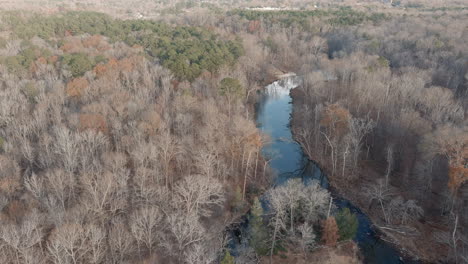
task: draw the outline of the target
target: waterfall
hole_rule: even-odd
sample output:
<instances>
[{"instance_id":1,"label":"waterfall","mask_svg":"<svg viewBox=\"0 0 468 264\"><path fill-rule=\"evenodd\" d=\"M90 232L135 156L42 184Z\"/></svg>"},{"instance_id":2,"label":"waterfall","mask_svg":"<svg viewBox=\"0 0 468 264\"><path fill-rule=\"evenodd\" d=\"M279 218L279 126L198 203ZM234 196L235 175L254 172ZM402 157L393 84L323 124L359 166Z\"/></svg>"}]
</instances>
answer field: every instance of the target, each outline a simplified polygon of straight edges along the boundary
<instances>
[{"instance_id":1,"label":"waterfall","mask_svg":"<svg viewBox=\"0 0 468 264\"><path fill-rule=\"evenodd\" d=\"M302 80L300 77L296 76L291 76L293 77L289 77L282 79L281 79L271 84L266 87L266 95L275 98L277 98L285 96L289 96L289 94L290 90L295 88L302 84Z\"/></svg>"}]
</instances>

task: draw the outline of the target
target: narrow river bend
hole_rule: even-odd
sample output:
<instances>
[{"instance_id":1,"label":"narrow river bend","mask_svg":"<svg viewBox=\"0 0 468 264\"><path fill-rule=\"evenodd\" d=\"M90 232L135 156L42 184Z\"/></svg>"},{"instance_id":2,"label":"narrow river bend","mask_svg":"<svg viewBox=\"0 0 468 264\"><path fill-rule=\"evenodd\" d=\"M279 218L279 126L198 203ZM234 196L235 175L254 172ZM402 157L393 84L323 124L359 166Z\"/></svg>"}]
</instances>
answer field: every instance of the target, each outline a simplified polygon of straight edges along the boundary
<instances>
[{"instance_id":1,"label":"narrow river bend","mask_svg":"<svg viewBox=\"0 0 468 264\"><path fill-rule=\"evenodd\" d=\"M306 182L314 179L319 181L323 188L329 188L327 178L316 164L308 159L303 153L299 144L293 140L290 124L290 120L292 111L292 99L290 96L290 90L300 85L301 81L299 77L289 77L270 84L266 88L262 93L261 98L257 106L256 119L257 125L260 130L271 137L271 144L264 147L263 152L264 155L271 158L270 167L276 172L277 176L274 181L274 185L282 185L288 178L300 177ZM348 201L340 198L333 194L334 198L334 202L337 208L347 207L358 216L359 226L357 234L354 240L359 246L364 259L364 263L393 264L398 263L419 263L412 260L407 259L397 250L389 244L380 239L375 231L369 218L362 212ZM246 230L247 222L239 228Z\"/></svg>"}]
</instances>

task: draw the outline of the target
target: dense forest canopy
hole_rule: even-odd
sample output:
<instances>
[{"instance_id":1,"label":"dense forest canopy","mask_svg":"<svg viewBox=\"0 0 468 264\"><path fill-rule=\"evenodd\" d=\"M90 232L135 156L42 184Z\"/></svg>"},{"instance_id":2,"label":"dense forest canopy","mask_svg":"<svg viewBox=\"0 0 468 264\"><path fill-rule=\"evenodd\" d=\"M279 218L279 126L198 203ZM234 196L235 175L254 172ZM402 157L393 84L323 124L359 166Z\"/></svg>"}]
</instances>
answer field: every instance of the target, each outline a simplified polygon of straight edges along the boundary
<instances>
[{"instance_id":1,"label":"dense forest canopy","mask_svg":"<svg viewBox=\"0 0 468 264\"><path fill-rule=\"evenodd\" d=\"M25 41L29 40L35 36L47 41L51 41L56 45L62 46L67 43L61 43L62 38L68 35L78 35L85 34L107 36L111 42L122 41L131 46L138 45L142 46L148 55L158 60L166 67L170 69L178 79L192 81L204 71L215 73L222 65L232 65L243 53L243 49L239 40L221 40L215 35L206 29L183 26L171 26L167 24L152 21L136 20L116 20L105 14L90 12L69 12L62 15L48 16L33 15L29 16L15 12L2 14L3 30L11 30L16 37ZM28 68L33 59L31 49L26 49L25 54L21 54L19 58L3 58L8 61L17 61L23 68ZM90 66L94 62L84 63Z\"/></svg>"},{"instance_id":2,"label":"dense forest canopy","mask_svg":"<svg viewBox=\"0 0 468 264\"><path fill-rule=\"evenodd\" d=\"M290 127L307 158L318 163L327 174L332 188L366 213L385 238L407 251L409 255L429 262L468 263L468 257L468 54L467 7L463 1L317 1L290 0L280 1L129 1L120 0L104 1L12 1L4 0L1 8L35 11L0 11L0 263L253 263L266 262L360 263L358 250L353 240L359 231L357 215L346 209L339 210L330 203L331 193L315 182L307 185L298 179L292 179L279 186L270 186L276 174L268 165L272 158L261 149L269 143L269 138L260 132L255 123L255 108L263 87L289 72L295 72L304 82L291 91L293 112ZM230 231L241 221L249 221L247 232L239 237L241 248L232 251Z\"/></svg>"}]
</instances>

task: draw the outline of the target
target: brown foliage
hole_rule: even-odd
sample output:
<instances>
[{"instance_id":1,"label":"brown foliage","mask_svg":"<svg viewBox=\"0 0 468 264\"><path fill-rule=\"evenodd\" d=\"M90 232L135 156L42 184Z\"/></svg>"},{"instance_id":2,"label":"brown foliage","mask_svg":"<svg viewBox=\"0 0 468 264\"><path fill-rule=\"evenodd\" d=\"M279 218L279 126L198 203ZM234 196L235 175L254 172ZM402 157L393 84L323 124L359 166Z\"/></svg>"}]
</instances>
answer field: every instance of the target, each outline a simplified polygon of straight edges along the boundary
<instances>
[{"instance_id":1,"label":"brown foliage","mask_svg":"<svg viewBox=\"0 0 468 264\"><path fill-rule=\"evenodd\" d=\"M59 48L65 53L74 53L79 52L84 48L79 40L72 40L74 41L69 41L67 42Z\"/></svg>"},{"instance_id":2,"label":"brown foliage","mask_svg":"<svg viewBox=\"0 0 468 264\"><path fill-rule=\"evenodd\" d=\"M466 166L468 158L468 136L466 128L462 128L446 125L446 126L439 128L431 134L426 135L422 144L422 149L431 155L441 155L446 157L448 162L449 168L448 174L449 178L448 185L454 195L461 185L468 180L468 169Z\"/></svg>"},{"instance_id":3,"label":"brown foliage","mask_svg":"<svg viewBox=\"0 0 468 264\"><path fill-rule=\"evenodd\" d=\"M53 64L57 62L59 58L60 57L53 55L55 56L51 56L47 59L49 63Z\"/></svg>"},{"instance_id":4,"label":"brown foliage","mask_svg":"<svg viewBox=\"0 0 468 264\"><path fill-rule=\"evenodd\" d=\"M260 148L263 144L261 135L258 133L256 132L251 134L244 139L246 145L250 145L256 147L256 148Z\"/></svg>"},{"instance_id":5,"label":"brown foliage","mask_svg":"<svg viewBox=\"0 0 468 264\"><path fill-rule=\"evenodd\" d=\"M103 37L99 35L93 35L83 40L82 43L85 48L91 48L89 47L97 48L103 39Z\"/></svg>"},{"instance_id":6,"label":"brown foliage","mask_svg":"<svg viewBox=\"0 0 468 264\"><path fill-rule=\"evenodd\" d=\"M108 128L107 123L105 117L99 114L81 114L79 118L80 126L80 130L83 131L89 129L106 134L108 133Z\"/></svg>"},{"instance_id":7,"label":"brown foliage","mask_svg":"<svg viewBox=\"0 0 468 264\"><path fill-rule=\"evenodd\" d=\"M36 62L36 63L41 64L47 64L47 59L43 57L39 57Z\"/></svg>"},{"instance_id":8,"label":"brown foliage","mask_svg":"<svg viewBox=\"0 0 468 264\"><path fill-rule=\"evenodd\" d=\"M108 70L108 66L104 64L97 64L94 69L95 70L93 70L97 77L99 78L105 75Z\"/></svg>"},{"instance_id":9,"label":"brown foliage","mask_svg":"<svg viewBox=\"0 0 468 264\"><path fill-rule=\"evenodd\" d=\"M336 246L338 239L339 239L338 228L336 221L334 217L330 217L323 221L323 232L322 239L325 244L326 245L332 247Z\"/></svg>"},{"instance_id":10,"label":"brown foliage","mask_svg":"<svg viewBox=\"0 0 468 264\"><path fill-rule=\"evenodd\" d=\"M320 121L320 125L326 128L329 134L330 134L334 137L340 138L346 134L348 130L348 122L351 117L351 115L347 109L335 103L335 104L328 105L325 109L325 112L322 119Z\"/></svg>"},{"instance_id":11,"label":"brown foliage","mask_svg":"<svg viewBox=\"0 0 468 264\"><path fill-rule=\"evenodd\" d=\"M66 91L67 95L71 97L81 97L86 89L89 87L89 83L86 78L82 77L78 78L76 78L71 81L67 84Z\"/></svg>"},{"instance_id":12,"label":"brown foliage","mask_svg":"<svg viewBox=\"0 0 468 264\"><path fill-rule=\"evenodd\" d=\"M99 64L94 68L94 72L98 78L114 79L118 78L120 73L128 73L133 71L140 65L145 61L143 56L133 56L119 60L115 58L111 58L107 63L103 64Z\"/></svg>"},{"instance_id":13,"label":"brown foliage","mask_svg":"<svg viewBox=\"0 0 468 264\"><path fill-rule=\"evenodd\" d=\"M448 187L453 191L451 192L455 194L460 186L465 182L468 181L468 168L460 166L461 167L449 167L449 171L448 176L449 176Z\"/></svg>"},{"instance_id":14,"label":"brown foliage","mask_svg":"<svg viewBox=\"0 0 468 264\"><path fill-rule=\"evenodd\" d=\"M93 35L83 40L82 43L85 48L93 48L100 52L102 52L110 49L110 46L106 41L103 36L99 35Z\"/></svg>"}]
</instances>

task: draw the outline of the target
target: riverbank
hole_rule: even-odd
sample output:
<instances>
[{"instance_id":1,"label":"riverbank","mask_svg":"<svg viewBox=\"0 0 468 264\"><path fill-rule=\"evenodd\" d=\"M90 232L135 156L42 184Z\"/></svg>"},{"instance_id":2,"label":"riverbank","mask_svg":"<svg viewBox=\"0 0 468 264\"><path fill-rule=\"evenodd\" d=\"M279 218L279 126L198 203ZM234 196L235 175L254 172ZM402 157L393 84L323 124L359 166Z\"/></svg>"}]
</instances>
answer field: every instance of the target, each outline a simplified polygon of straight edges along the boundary
<instances>
[{"instance_id":1,"label":"riverbank","mask_svg":"<svg viewBox=\"0 0 468 264\"><path fill-rule=\"evenodd\" d=\"M398 226L388 226L380 216L379 207L372 204L363 187L373 183L375 179L384 177L379 171L377 165L369 161L361 163L359 172L354 181L344 180L339 176L331 174L331 164L326 162L327 158L319 157L309 157L311 160L318 161L323 172L327 174L331 191L348 200L363 211L372 221L374 228L379 231L382 240L394 245L399 251L413 259L418 260L423 263L434 263L441 259L448 252L447 248L438 243L434 242L434 233L444 231L441 227L422 220L413 222L404 227ZM303 103L301 99L305 96L300 89L293 89L291 93L293 108L297 107ZM292 116L291 125L293 132L302 126L296 120L302 119L298 116L298 111L294 111ZM297 136L293 134L294 140Z\"/></svg>"},{"instance_id":2,"label":"riverbank","mask_svg":"<svg viewBox=\"0 0 468 264\"><path fill-rule=\"evenodd\" d=\"M337 246L333 248L327 247L320 247L309 253L304 254L295 252L295 254L293 250L290 250L286 253L284 253L274 256L271 263L269 257L263 257L260 261L261 264L285 264L285 259L287 259L287 263L292 264L307 264L311 263L330 264L357 264L361 263L359 256L359 249L355 242L351 241L345 241L337 244Z\"/></svg>"}]
</instances>

